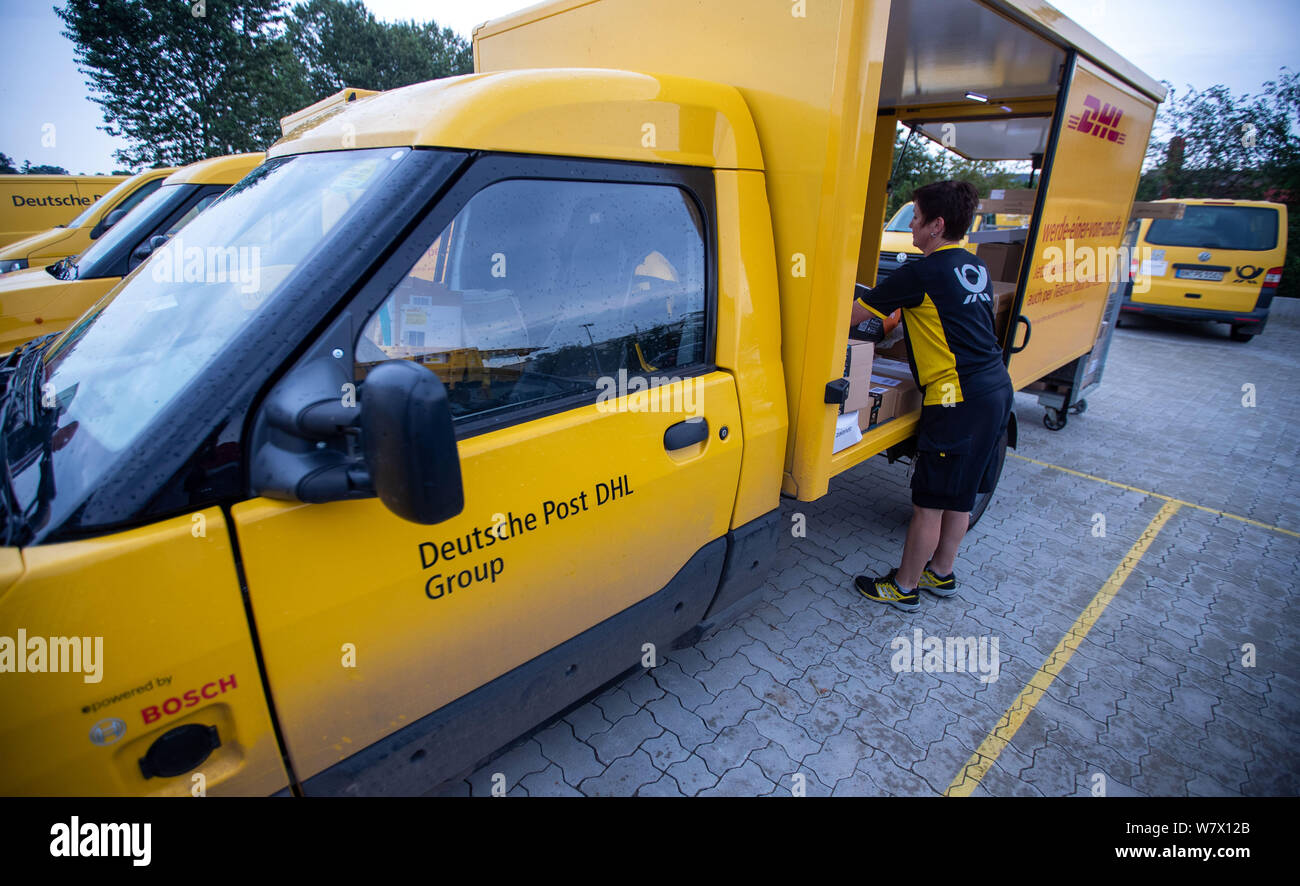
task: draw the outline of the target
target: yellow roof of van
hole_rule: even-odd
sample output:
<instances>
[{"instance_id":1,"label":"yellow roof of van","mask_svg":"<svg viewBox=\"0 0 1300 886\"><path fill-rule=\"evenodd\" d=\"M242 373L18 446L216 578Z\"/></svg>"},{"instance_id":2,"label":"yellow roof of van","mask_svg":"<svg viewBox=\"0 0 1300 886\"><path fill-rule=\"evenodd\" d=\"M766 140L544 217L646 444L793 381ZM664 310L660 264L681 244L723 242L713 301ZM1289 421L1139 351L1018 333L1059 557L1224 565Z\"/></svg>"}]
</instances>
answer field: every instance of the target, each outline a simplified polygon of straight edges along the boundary
<instances>
[{"instance_id":1,"label":"yellow roof of van","mask_svg":"<svg viewBox=\"0 0 1300 886\"><path fill-rule=\"evenodd\" d=\"M1223 198L1166 198L1150 202L1165 203L1181 203L1187 205L1225 205L1270 208L1285 208L1286 204L1277 202L1253 200L1243 200Z\"/></svg>"},{"instance_id":2,"label":"yellow roof of van","mask_svg":"<svg viewBox=\"0 0 1300 886\"><path fill-rule=\"evenodd\" d=\"M162 184L166 185L189 184L203 185L212 184L233 185L264 161L266 155L261 152L243 154L228 155L207 159L190 164L171 174Z\"/></svg>"},{"instance_id":3,"label":"yellow roof of van","mask_svg":"<svg viewBox=\"0 0 1300 886\"><path fill-rule=\"evenodd\" d=\"M670 163L725 168L763 169L761 150L750 112L735 87L691 78L601 69L547 68L472 74L415 84L339 106L338 113L323 115L296 129L269 148L267 157L354 147L431 146Z\"/></svg>"}]
</instances>

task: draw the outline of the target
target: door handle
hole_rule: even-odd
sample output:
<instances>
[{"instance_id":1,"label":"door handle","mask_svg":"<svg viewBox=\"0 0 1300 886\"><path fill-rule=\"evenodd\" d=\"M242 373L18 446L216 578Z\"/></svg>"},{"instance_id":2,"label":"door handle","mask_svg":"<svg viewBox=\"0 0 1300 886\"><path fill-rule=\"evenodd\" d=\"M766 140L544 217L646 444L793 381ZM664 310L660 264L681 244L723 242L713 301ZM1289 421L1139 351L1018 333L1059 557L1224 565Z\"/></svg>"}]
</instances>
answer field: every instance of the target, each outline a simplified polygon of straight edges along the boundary
<instances>
[{"instance_id":1,"label":"door handle","mask_svg":"<svg viewBox=\"0 0 1300 886\"><path fill-rule=\"evenodd\" d=\"M704 417L700 417L679 422L667 428L664 434L664 448L669 451L675 451L703 441L707 439L709 432L707 421Z\"/></svg>"},{"instance_id":2,"label":"door handle","mask_svg":"<svg viewBox=\"0 0 1300 886\"><path fill-rule=\"evenodd\" d=\"M1031 325L1029 319L1023 315L1017 315L1015 321L1012 325L1012 341L1014 341L1015 332L1018 325L1023 324L1025 328L1025 336L1023 342L1018 346L1013 346L1009 349L1011 354L1019 353L1025 349L1030 341L1031 331Z\"/></svg>"}]
</instances>

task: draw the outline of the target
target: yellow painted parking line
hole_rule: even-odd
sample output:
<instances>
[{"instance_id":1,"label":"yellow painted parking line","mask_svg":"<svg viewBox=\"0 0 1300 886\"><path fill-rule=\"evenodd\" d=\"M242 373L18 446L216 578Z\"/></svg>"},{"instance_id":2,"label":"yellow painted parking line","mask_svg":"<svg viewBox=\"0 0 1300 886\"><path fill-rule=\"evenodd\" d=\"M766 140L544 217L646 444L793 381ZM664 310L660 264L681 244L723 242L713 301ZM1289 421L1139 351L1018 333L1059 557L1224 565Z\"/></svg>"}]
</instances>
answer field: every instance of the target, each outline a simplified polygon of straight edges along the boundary
<instances>
[{"instance_id":1,"label":"yellow painted parking line","mask_svg":"<svg viewBox=\"0 0 1300 886\"><path fill-rule=\"evenodd\" d=\"M1038 465L1110 485L1127 490L1140 493L1228 518L1295 537L1300 539L1300 532L1295 531L1242 516L1212 508L1140 488L1121 483L1083 472L1026 457L1015 453L1007 453L1014 457Z\"/></svg>"},{"instance_id":2,"label":"yellow painted parking line","mask_svg":"<svg viewBox=\"0 0 1300 886\"><path fill-rule=\"evenodd\" d=\"M1184 503L1168 499L1092 600L1003 715L999 722L984 740L953 780L944 796L968 796L976 787L1071 657L1083 639L1122 586L1163 526Z\"/></svg>"}]
</instances>

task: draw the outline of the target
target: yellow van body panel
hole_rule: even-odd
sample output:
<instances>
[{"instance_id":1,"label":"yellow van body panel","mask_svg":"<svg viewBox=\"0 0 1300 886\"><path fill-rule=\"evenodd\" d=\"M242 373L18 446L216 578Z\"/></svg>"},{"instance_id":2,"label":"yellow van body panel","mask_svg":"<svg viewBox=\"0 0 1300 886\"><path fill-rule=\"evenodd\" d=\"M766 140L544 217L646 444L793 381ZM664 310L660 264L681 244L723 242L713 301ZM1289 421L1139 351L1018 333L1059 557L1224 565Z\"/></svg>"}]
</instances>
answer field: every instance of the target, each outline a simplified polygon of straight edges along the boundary
<instances>
[{"instance_id":1,"label":"yellow van body panel","mask_svg":"<svg viewBox=\"0 0 1300 886\"><path fill-rule=\"evenodd\" d=\"M842 0L807 5L806 17L792 18L791 4L720 0L702 5L694 0L661 0L647 16L645 3L622 0L576 3L562 0L491 22L475 30L476 71L516 71L524 77L538 76L537 68L562 69L578 60L592 66L662 72L732 85L743 99L759 133L775 242L789 427L786 456L787 491L811 501L826 493L837 410L825 404L825 385L844 374L844 343L858 265L871 152L875 135L890 4L884 0ZM743 22L744 41L736 39L737 22ZM885 118L892 137L895 121ZM366 102L373 109L382 97Z\"/></svg>"},{"instance_id":2,"label":"yellow van body panel","mask_svg":"<svg viewBox=\"0 0 1300 886\"><path fill-rule=\"evenodd\" d=\"M602 158L728 168L762 169L762 153L744 102L733 87L681 77L576 68L465 75L417 84L378 94L302 124L272 146L267 157L348 147L427 146Z\"/></svg>"},{"instance_id":3,"label":"yellow van body panel","mask_svg":"<svg viewBox=\"0 0 1300 886\"><path fill-rule=\"evenodd\" d=\"M147 170L124 180L95 204L94 210L79 227L54 228L10 244L0 249L0 262L15 259L26 259L29 268L43 267L66 257L79 254L92 244L91 232L102 219L125 201L141 187L153 181L165 178L175 172L174 167Z\"/></svg>"},{"instance_id":4,"label":"yellow van body panel","mask_svg":"<svg viewBox=\"0 0 1300 886\"><path fill-rule=\"evenodd\" d=\"M735 374L745 446L731 529L741 526L778 507L788 428L788 417L781 349L780 310L776 300L778 288L768 201L762 173L747 171L719 171L715 173L719 253L717 365Z\"/></svg>"},{"instance_id":5,"label":"yellow van body panel","mask_svg":"<svg viewBox=\"0 0 1300 886\"><path fill-rule=\"evenodd\" d=\"M66 224L128 176L94 176L20 175L0 175L0 250L12 243L41 233L56 226Z\"/></svg>"},{"instance_id":6,"label":"yellow van body panel","mask_svg":"<svg viewBox=\"0 0 1300 886\"><path fill-rule=\"evenodd\" d=\"M66 329L89 307L114 287L122 279L116 277L79 280L61 280L51 276L43 267L0 275L0 355L32 339L50 332Z\"/></svg>"},{"instance_id":7,"label":"yellow van body panel","mask_svg":"<svg viewBox=\"0 0 1300 886\"><path fill-rule=\"evenodd\" d=\"M183 184L205 185L216 184L232 185L236 183L265 160L265 152L254 152L243 154L227 155L208 159L187 165L168 176L163 182L164 186Z\"/></svg>"},{"instance_id":8,"label":"yellow van body panel","mask_svg":"<svg viewBox=\"0 0 1300 886\"><path fill-rule=\"evenodd\" d=\"M1085 59L1078 58L1069 88L1052 166L1046 182L1036 243L1026 244L1032 251L1019 314L1028 319L1031 330L1027 347L1011 356L1008 369L1017 390L1093 349L1110 290L1117 285L1115 273L1126 275L1129 268L1110 265L1128 263L1119 255L1156 110L1155 101ZM1115 127L1093 126L1087 122L1107 106L1122 112ZM1024 341L1023 329L1013 329L1017 344ZM1100 270L1103 256L1108 267Z\"/></svg>"},{"instance_id":9,"label":"yellow van body panel","mask_svg":"<svg viewBox=\"0 0 1300 886\"><path fill-rule=\"evenodd\" d=\"M1236 313L1250 312L1256 308L1266 273L1285 264L1287 237L1287 208L1285 204L1259 201L1200 199L1169 200L1190 206L1230 206L1266 209L1277 213L1277 237L1271 248L1259 250L1226 249L1214 248L1210 245L1176 246L1150 242L1147 237L1154 219L1142 219L1139 235L1140 256L1144 259L1130 299L1133 303ZM1208 267L1223 275L1219 281L1182 278L1176 275L1179 267L1194 270ZM1149 289L1143 293L1143 284L1149 281Z\"/></svg>"},{"instance_id":10,"label":"yellow van body panel","mask_svg":"<svg viewBox=\"0 0 1300 886\"><path fill-rule=\"evenodd\" d=\"M399 520L378 500L302 505L257 498L232 507L270 689L296 776L305 779L637 603L666 584L701 547L729 530L744 441L734 382L728 373L716 371L657 389L680 399L683 385L692 385L710 432L706 440L675 452L664 451L664 430L685 417L681 413L630 411L635 394L467 438L458 443L465 501L461 514L433 527ZM485 542L494 524L508 537L467 553L472 532ZM631 491L600 503L597 484L618 482ZM446 583L449 577L478 569L469 586ZM355 667L342 666L347 643L355 650ZM452 544L450 560L432 555ZM566 517L557 516L560 502L572 508Z\"/></svg>"},{"instance_id":11,"label":"yellow van body panel","mask_svg":"<svg viewBox=\"0 0 1300 886\"><path fill-rule=\"evenodd\" d=\"M207 794L270 794L288 785L264 696L226 524L221 510L214 508L132 530L93 539L30 547L21 552L25 570L0 596L0 634L16 641L20 629L28 639L26 665L33 664L31 639L65 637L92 639L81 648L102 649L94 674L89 658L79 662L83 672L48 672L54 658L44 656L44 672L9 672L0 677L0 760L0 795L191 795L193 775L145 778L139 763L155 740L177 726L193 722L216 727L220 744L195 771L203 773ZM6 571L12 570L14 554L5 554Z\"/></svg>"}]
</instances>

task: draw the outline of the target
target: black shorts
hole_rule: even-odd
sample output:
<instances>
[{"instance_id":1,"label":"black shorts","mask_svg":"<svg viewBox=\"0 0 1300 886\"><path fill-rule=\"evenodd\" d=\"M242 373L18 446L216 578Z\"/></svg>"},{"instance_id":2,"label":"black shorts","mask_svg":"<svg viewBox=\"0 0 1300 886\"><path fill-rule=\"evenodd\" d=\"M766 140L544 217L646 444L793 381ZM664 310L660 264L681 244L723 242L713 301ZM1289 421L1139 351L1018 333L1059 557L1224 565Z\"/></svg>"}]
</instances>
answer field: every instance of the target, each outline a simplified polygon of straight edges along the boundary
<instances>
[{"instance_id":1,"label":"black shorts","mask_svg":"<svg viewBox=\"0 0 1300 886\"><path fill-rule=\"evenodd\" d=\"M968 512L972 510L977 494L992 491L996 477L1001 436L1008 423L1014 401L1014 391L1008 379L1006 386L948 406L938 405L923 405L917 440L917 454L911 483L913 503L919 507Z\"/></svg>"}]
</instances>

